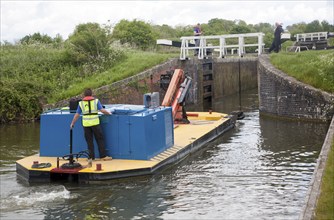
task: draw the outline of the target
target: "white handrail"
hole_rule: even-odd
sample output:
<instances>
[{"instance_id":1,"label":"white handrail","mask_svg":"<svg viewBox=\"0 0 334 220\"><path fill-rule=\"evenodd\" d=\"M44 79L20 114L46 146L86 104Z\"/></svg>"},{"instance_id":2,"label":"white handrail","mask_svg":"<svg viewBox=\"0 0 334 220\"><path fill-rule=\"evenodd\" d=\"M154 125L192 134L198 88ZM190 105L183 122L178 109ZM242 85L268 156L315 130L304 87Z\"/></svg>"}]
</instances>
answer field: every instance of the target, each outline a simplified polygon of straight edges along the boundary
<instances>
[{"instance_id":1,"label":"white handrail","mask_svg":"<svg viewBox=\"0 0 334 220\"><path fill-rule=\"evenodd\" d=\"M224 58L227 54L227 49L229 48L238 49L238 55L242 57L245 53L245 47L251 47L258 46L257 51L258 55L262 54L264 46L263 39L264 33L258 33L234 34L227 35L211 36L189 36L181 37L181 46L180 59L183 60L187 59L189 56L189 50L198 50L198 59L202 59L207 56L208 49L219 51L219 58ZM250 37L257 37L257 43L247 44L245 43L245 39ZM238 44L230 45L226 45L226 39L232 39L234 38L238 40ZM207 44L207 40L218 40L219 45ZM199 39L199 46L189 46L190 42L194 41Z\"/></svg>"},{"instance_id":2,"label":"white handrail","mask_svg":"<svg viewBox=\"0 0 334 220\"><path fill-rule=\"evenodd\" d=\"M307 33L297 34L294 36L296 36L296 40L297 42L302 41L304 42L307 41L321 40L322 39L327 40L327 32L315 32L311 33Z\"/></svg>"}]
</instances>

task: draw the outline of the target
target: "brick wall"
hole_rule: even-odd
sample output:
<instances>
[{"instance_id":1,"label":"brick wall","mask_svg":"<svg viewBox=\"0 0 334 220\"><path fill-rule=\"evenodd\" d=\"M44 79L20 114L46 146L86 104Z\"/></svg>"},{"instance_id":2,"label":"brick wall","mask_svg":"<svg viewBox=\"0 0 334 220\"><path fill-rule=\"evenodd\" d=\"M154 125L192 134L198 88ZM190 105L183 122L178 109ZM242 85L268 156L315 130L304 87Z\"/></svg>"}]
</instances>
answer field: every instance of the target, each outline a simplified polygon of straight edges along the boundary
<instances>
[{"instance_id":1,"label":"brick wall","mask_svg":"<svg viewBox=\"0 0 334 220\"><path fill-rule=\"evenodd\" d=\"M300 82L281 71L273 67L270 62L268 55L263 55L259 58L258 71L259 105L260 112L278 116L302 119L321 120L331 120L334 113L334 95L322 91Z\"/></svg>"}]
</instances>

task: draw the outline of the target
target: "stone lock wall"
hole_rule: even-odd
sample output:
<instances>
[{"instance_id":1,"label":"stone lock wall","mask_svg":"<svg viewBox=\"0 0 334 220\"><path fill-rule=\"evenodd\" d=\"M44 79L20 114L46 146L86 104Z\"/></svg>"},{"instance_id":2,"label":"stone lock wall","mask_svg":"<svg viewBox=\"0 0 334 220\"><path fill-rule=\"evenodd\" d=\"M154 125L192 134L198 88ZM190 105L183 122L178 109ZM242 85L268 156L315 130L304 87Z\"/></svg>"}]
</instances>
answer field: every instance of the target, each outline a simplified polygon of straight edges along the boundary
<instances>
[{"instance_id":1,"label":"stone lock wall","mask_svg":"<svg viewBox=\"0 0 334 220\"><path fill-rule=\"evenodd\" d=\"M160 103L164 96L164 92L160 90L160 76L168 71L172 71L176 69L182 67L182 63L177 59L172 59L164 63L156 66L131 77L116 82L93 90L93 95L99 99L102 104L128 104L143 105L143 94L152 92L160 91ZM66 99L59 102L54 105L50 106L46 106L47 109L58 107L68 106L70 99ZM81 94L77 96L71 98L81 98Z\"/></svg>"},{"instance_id":2,"label":"stone lock wall","mask_svg":"<svg viewBox=\"0 0 334 220\"><path fill-rule=\"evenodd\" d=\"M262 55L259 59L258 71L259 105L260 112L283 117L327 121L331 120L334 113L334 95L322 91L300 82L277 69L271 64L267 55Z\"/></svg>"},{"instance_id":3,"label":"stone lock wall","mask_svg":"<svg viewBox=\"0 0 334 220\"><path fill-rule=\"evenodd\" d=\"M203 111L203 104L208 98L212 101L220 99L226 96L257 87L257 58L230 58L226 59L205 59L203 60L193 59L182 61L178 59L172 59L162 64L142 72L136 75L114 83L99 88L94 90L94 96L100 99L103 104L115 104L122 103L143 105L143 94L158 91L160 95L160 102L162 102L166 91L160 88L160 76L168 71L173 71L178 68L183 69L185 73L192 78L192 83L186 101L187 109L194 111ZM54 107L60 107L68 105L69 99L57 103Z\"/></svg>"},{"instance_id":4,"label":"stone lock wall","mask_svg":"<svg viewBox=\"0 0 334 220\"><path fill-rule=\"evenodd\" d=\"M203 111L203 104L209 99L214 102L226 96L238 93L258 87L259 91L259 109L261 113L284 117L315 120L330 120L334 113L334 95L319 90L298 81L272 66L267 55L263 55L259 57L216 59L209 59L203 60L193 59L182 61L178 59L172 59L162 64L131 77L94 90L94 95L101 100L102 104L116 104L120 103L135 104L143 104L143 94L150 92L154 92L159 91L161 103L166 92L160 88L160 76L168 71L173 71L178 68L183 69L192 79L192 85L188 94L187 101L187 110L195 111ZM69 99L47 107L50 108L68 106Z\"/></svg>"}]
</instances>

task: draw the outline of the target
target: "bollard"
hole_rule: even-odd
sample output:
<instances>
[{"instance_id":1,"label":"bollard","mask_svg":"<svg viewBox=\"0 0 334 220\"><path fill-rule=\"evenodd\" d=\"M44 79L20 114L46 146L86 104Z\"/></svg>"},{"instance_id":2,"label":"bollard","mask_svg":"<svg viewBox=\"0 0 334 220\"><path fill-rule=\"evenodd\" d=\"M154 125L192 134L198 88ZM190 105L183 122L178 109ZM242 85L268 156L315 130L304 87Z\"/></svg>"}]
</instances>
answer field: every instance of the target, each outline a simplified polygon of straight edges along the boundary
<instances>
[{"instance_id":1,"label":"bollard","mask_svg":"<svg viewBox=\"0 0 334 220\"><path fill-rule=\"evenodd\" d=\"M88 162L87 167L90 167L88 168L92 167L92 159L88 159Z\"/></svg>"}]
</instances>

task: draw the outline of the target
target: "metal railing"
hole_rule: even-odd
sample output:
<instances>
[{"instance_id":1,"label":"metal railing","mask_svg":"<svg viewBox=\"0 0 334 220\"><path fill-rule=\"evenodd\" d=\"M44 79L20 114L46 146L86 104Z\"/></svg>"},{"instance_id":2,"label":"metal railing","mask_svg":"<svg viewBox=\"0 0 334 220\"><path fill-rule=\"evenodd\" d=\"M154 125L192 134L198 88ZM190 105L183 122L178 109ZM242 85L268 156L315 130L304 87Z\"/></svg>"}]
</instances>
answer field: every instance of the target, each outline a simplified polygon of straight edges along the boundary
<instances>
[{"instance_id":1,"label":"metal railing","mask_svg":"<svg viewBox=\"0 0 334 220\"><path fill-rule=\"evenodd\" d=\"M296 52L301 52L301 50L306 49L304 50L309 50L307 46L290 46L286 48L286 52L289 52L287 51L298 53Z\"/></svg>"},{"instance_id":2,"label":"metal railing","mask_svg":"<svg viewBox=\"0 0 334 220\"><path fill-rule=\"evenodd\" d=\"M323 40L327 40L327 32L315 32L311 33L307 33L297 34L295 35L296 39L297 42L301 41L303 42L310 41Z\"/></svg>"},{"instance_id":3,"label":"metal railing","mask_svg":"<svg viewBox=\"0 0 334 220\"><path fill-rule=\"evenodd\" d=\"M180 59L183 60L187 59L189 56L189 50L194 50L194 52L198 51L198 59L202 59L208 56L208 52L218 51L218 58L224 58L228 53L228 49L232 50L231 51L231 55L234 50L237 50L240 57L244 56L246 52L245 47L258 47L255 51L258 55L262 54L264 47L263 39L264 33L247 33L245 34L236 34L213 36L193 36L181 37L181 46ZM245 43L245 38L257 38L257 43ZM239 42L236 44L227 44L227 39L235 39ZM191 45L195 40L199 40L199 45L194 45L196 46ZM219 45L214 45L214 42L219 42ZM208 40L210 40L210 44L206 44Z\"/></svg>"}]
</instances>

